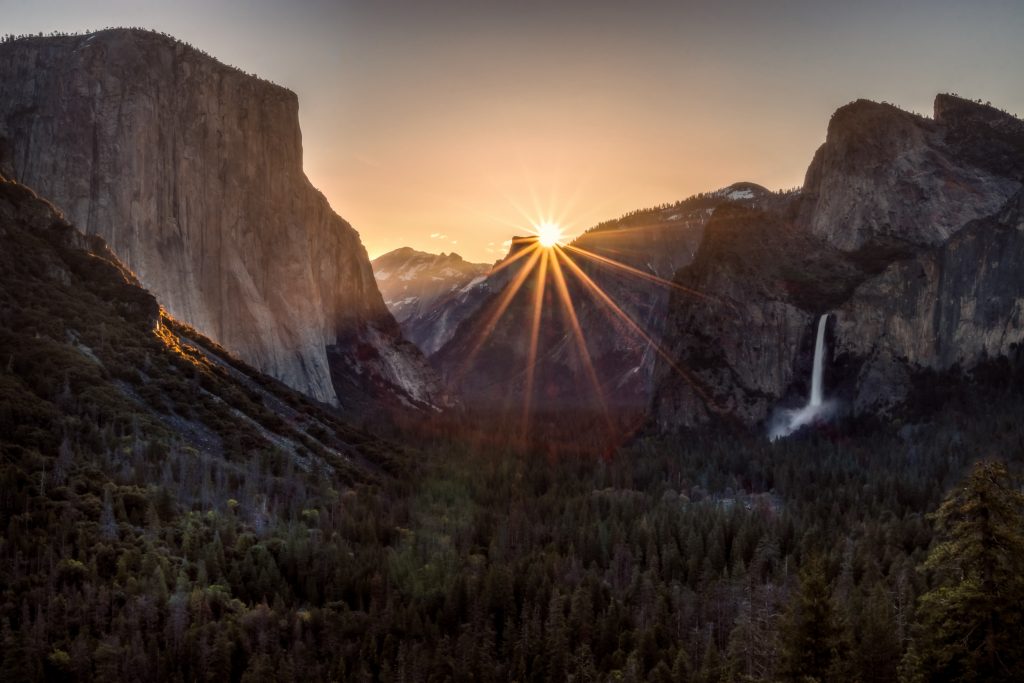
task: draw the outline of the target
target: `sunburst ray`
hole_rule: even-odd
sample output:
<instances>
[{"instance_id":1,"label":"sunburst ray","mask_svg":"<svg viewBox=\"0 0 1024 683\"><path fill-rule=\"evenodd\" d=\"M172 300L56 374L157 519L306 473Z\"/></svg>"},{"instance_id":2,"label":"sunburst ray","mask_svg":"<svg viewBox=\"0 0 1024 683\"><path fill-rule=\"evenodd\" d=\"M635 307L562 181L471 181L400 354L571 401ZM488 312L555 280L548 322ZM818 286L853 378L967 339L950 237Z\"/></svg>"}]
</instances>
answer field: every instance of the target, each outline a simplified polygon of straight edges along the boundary
<instances>
[{"instance_id":1,"label":"sunburst ray","mask_svg":"<svg viewBox=\"0 0 1024 683\"><path fill-rule=\"evenodd\" d=\"M630 274L666 287L672 288L700 298L717 301L718 298L679 284L608 258L571 244L564 247L570 250L598 263Z\"/></svg>"},{"instance_id":2,"label":"sunburst ray","mask_svg":"<svg viewBox=\"0 0 1024 683\"><path fill-rule=\"evenodd\" d=\"M562 303L563 309L570 324L571 330L577 346L581 362L595 392L597 399L610 431L614 431L601 384L593 365L589 350L572 301L565 278L562 272L557 256L563 253L558 245L551 248L553 253L549 260L556 290Z\"/></svg>"},{"instance_id":3,"label":"sunburst ray","mask_svg":"<svg viewBox=\"0 0 1024 683\"><path fill-rule=\"evenodd\" d=\"M522 421L524 434L528 429L533 390L534 377L539 341L540 329L547 276L548 261L550 257L550 250L543 250L536 280L533 302L530 342L526 367L526 378L524 390Z\"/></svg>"},{"instance_id":4,"label":"sunburst ray","mask_svg":"<svg viewBox=\"0 0 1024 683\"><path fill-rule=\"evenodd\" d=\"M515 263L521 259L539 249L539 244L531 237L529 238L516 238L529 241L529 245L499 263L488 272L488 278L494 275ZM516 243L515 238L512 243L513 247Z\"/></svg>"},{"instance_id":5,"label":"sunburst ray","mask_svg":"<svg viewBox=\"0 0 1024 683\"><path fill-rule=\"evenodd\" d=\"M555 247L556 258L551 259L556 265L560 258L573 273L610 311L650 345L661 358L695 390L709 408L717 412L723 411L691 375L691 374L674 361L666 351L648 333L614 302L608 294L599 286L559 247Z\"/></svg>"},{"instance_id":6,"label":"sunburst ray","mask_svg":"<svg viewBox=\"0 0 1024 683\"><path fill-rule=\"evenodd\" d=\"M505 289L492 312L478 332L478 339L459 367L454 376L460 380L493 331L497 323L508 308L513 299L533 270L542 253L540 249L535 245L525 248L523 253L532 253L528 261L516 275Z\"/></svg>"}]
</instances>

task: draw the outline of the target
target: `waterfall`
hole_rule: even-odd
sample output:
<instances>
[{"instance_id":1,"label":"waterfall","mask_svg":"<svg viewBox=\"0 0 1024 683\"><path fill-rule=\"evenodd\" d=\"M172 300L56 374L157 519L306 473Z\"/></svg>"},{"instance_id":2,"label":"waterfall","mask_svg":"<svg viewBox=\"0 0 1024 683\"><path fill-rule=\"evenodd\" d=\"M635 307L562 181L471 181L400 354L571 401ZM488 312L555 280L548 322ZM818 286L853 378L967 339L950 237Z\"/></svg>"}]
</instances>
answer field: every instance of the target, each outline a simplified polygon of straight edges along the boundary
<instances>
[{"instance_id":1,"label":"waterfall","mask_svg":"<svg viewBox=\"0 0 1024 683\"><path fill-rule=\"evenodd\" d=\"M827 416L832 407L824 398L825 333L829 314L820 315L818 323L812 373L810 394L806 405L798 409L777 410L771 422L768 437L773 441L791 434L804 426L814 423Z\"/></svg>"},{"instance_id":2,"label":"waterfall","mask_svg":"<svg viewBox=\"0 0 1024 683\"><path fill-rule=\"evenodd\" d=\"M823 402L823 371L826 322L829 314L825 313L819 318L812 375L812 382L809 402L808 406L821 406Z\"/></svg>"}]
</instances>

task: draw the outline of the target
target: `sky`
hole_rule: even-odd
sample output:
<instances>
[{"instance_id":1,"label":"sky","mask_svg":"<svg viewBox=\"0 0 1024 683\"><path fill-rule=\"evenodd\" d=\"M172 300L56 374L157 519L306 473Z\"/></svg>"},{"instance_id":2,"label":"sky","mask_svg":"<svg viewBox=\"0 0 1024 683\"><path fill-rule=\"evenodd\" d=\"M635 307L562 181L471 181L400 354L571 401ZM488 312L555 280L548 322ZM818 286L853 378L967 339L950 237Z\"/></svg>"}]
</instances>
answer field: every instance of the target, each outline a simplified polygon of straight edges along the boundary
<instances>
[{"instance_id":1,"label":"sky","mask_svg":"<svg viewBox=\"0 0 1024 683\"><path fill-rule=\"evenodd\" d=\"M455 251L471 261L490 262L504 255L506 240L540 221L558 221L569 236L624 213L747 180L778 190L799 186L815 148L823 142L829 116L837 107L859 98L887 101L930 116L934 94L949 91L1024 115L1024 0L932 0L835 2L802 0L634 1L288 0L118 0L0 0L1 33L76 32L112 26L141 26L170 33L229 63L288 87L299 95L306 175L359 232L371 258L404 245L435 253Z\"/></svg>"}]
</instances>

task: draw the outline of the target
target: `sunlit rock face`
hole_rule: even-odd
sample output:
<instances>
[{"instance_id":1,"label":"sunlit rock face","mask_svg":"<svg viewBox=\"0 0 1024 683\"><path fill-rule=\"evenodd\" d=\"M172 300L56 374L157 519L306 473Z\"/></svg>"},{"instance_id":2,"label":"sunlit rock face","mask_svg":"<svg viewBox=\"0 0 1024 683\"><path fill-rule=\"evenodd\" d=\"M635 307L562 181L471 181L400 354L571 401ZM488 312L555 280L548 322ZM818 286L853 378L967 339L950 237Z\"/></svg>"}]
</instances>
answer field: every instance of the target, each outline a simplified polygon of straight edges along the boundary
<instances>
[{"instance_id":1,"label":"sunlit rock face","mask_svg":"<svg viewBox=\"0 0 1024 683\"><path fill-rule=\"evenodd\" d=\"M431 400L435 380L416 350L400 344L400 334L375 285L369 261L356 231L336 214L303 174L297 98L292 92L222 64L196 50L164 36L142 31L110 30L86 36L24 39L0 45L0 150L5 168L18 180L49 197L83 230L102 236L175 317L185 320L257 368L324 402L345 406L350 397L338 393L327 347L353 359L352 344L368 344L403 365L379 379L389 392ZM353 363L360 372L375 372ZM337 349L340 338L350 346Z\"/></svg>"},{"instance_id":2,"label":"sunlit rock face","mask_svg":"<svg viewBox=\"0 0 1024 683\"><path fill-rule=\"evenodd\" d=\"M915 372L973 367L983 359L1009 355L1024 338L1024 233L1021 190L1024 179L1024 122L990 107L942 94L936 99L934 118L928 119L881 104L859 101L840 109L830 122L827 140L814 157L803 189L785 206L717 214L705 227L705 236L693 264L677 273L677 282L714 296L701 300L673 294L664 341L677 365L691 371L684 377L666 362L657 365L653 416L666 431L703 424L718 416L747 425L761 423L781 400L806 397L813 355L814 323L822 313L833 312L828 323L830 366L826 371L826 393L837 394L853 412L886 411L908 397Z\"/></svg>"}]
</instances>

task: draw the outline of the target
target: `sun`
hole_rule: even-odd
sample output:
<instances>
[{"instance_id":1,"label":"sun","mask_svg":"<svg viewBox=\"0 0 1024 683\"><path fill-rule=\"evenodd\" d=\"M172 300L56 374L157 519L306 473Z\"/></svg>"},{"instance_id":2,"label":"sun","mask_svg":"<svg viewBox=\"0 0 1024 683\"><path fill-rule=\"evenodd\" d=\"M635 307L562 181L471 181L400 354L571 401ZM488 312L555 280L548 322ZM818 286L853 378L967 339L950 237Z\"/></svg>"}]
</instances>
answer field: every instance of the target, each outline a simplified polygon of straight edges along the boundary
<instances>
[{"instance_id":1,"label":"sun","mask_svg":"<svg viewBox=\"0 0 1024 683\"><path fill-rule=\"evenodd\" d=\"M536 228L538 244L543 247L549 249L554 247L560 243L563 237L563 232L561 227L554 223L550 222L541 222Z\"/></svg>"}]
</instances>

